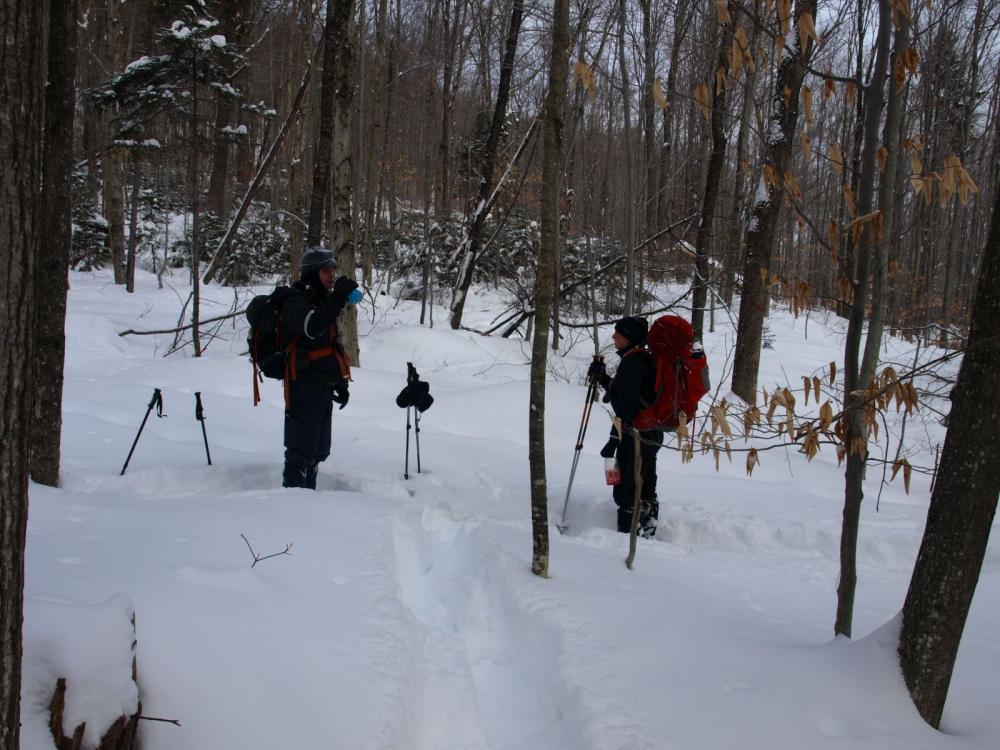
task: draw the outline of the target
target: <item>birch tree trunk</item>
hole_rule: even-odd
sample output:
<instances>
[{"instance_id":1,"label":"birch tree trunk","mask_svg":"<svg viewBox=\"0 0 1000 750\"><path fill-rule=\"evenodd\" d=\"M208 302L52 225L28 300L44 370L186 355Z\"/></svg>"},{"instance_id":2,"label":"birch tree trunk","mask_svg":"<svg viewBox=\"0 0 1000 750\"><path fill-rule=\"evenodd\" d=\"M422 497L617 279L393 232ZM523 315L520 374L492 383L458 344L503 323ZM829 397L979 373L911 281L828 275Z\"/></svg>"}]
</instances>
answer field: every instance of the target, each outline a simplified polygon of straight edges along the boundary
<instances>
[{"instance_id":1,"label":"birch tree trunk","mask_svg":"<svg viewBox=\"0 0 1000 750\"><path fill-rule=\"evenodd\" d=\"M545 415L545 375L547 367L549 320L552 303L555 257L558 241L559 219L559 170L562 135L562 112L568 72L569 36L569 0L554 0L551 56L545 108L541 216L541 235L536 280L536 324L533 332L529 404L529 467L531 483L531 509L533 542L532 573L542 577L548 577L549 555L544 419Z\"/></svg>"}]
</instances>

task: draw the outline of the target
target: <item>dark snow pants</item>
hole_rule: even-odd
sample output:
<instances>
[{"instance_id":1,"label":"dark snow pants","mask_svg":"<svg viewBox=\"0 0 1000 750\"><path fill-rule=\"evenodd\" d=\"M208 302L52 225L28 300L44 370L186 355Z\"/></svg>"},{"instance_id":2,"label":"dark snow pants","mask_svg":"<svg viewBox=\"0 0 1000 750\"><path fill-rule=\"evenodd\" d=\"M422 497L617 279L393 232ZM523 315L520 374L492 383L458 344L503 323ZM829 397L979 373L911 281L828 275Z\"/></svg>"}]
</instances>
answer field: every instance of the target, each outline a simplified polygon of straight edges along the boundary
<instances>
[{"instance_id":1,"label":"dark snow pants","mask_svg":"<svg viewBox=\"0 0 1000 750\"><path fill-rule=\"evenodd\" d=\"M643 504L641 520L644 526L650 525L655 529L655 524L646 524L651 518L654 522L658 517L656 458L657 454L662 445L664 432L659 429L640 432L641 476L642 480L641 497ZM621 474L621 482L613 487L613 497L618 509L618 530L624 532L630 531L635 492L634 451L634 435L626 435L618 444L616 457Z\"/></svg>"},{"instance_id":2,"label":"dark snow pants","mask_svg":"<svg viewBox=\"0 0 1000 750\"><path fill-rule=\"evenodd\" d=\"M285 462L282 486L315 489L319 463L330 455L332 422L333 388L302 372L298 378L290 383L288 407L285 412L284 429Z\"/></svg>"}]
</instances>

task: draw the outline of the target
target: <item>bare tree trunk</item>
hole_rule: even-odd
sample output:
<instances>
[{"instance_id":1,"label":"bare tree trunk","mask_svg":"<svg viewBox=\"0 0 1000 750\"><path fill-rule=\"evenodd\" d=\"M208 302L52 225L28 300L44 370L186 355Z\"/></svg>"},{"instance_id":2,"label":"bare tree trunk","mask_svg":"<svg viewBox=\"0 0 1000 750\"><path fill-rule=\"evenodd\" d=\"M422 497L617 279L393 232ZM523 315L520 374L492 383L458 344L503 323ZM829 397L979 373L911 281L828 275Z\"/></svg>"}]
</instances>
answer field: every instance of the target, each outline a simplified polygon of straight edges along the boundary
<instances>
[{"instance_id":1,"label":"bare tree trunk","mask_svg":"<svg viewBox=\"0 0 1000 750\"><path fill-rule=\"evenodd\" d=\"M727 304L731 304L734 292L736 271L742 266L742 250L745 236L743 214L746 203L747 175L746 152L753 111L753 101L756 85L758 66L745 71L743 98L735 155L735 170L733 212L730 222L729 245L724 256L724 279L722 285L723 298ZM756 49L759 33L759 28L756 19L759 9L759 0L755 0L750 12L749 24L753 29L749 43L750 50Z\"/></svg>"},{"instance_id":2,"label":"bare tree trunk","mask_svg":"<svg viewBox=\"0 0 1000 750\"><path fill-rule=\"evenodd\" d=\"M223 128L232 125L233 113L239 111L234 105L233 99L219 92L216 97L216 117L213 132L213 151L212 166L206 203L206 208L221 222L227 218L229 211L228 189L229 175L229 161L231 142ZM249 0L230 0L220 4L220 25L229 45L243 46L250 13Z\"/></svg>"},{"instance_id":3,"label":"bare tree trunk","mask_svg":"<svg viewBox=\"0 0 1000 750\"><path fill-rule=\"evenodd\" d=\"M790 161L799 111L800 90L814 45L811 39L807 39L806 48L802 48L800 39L796 33L793 53L783 58L777 75L772 103L772 117L778 131L766 144L760 181L763 187L763 198L754 203L746 240L746 251L742 275L743 287L740 306L732 379L732 391L749 403L755 402L764 319L769 303L767 277L770 272L771 258L784 189L782 180ZM800 18L807 13L815 17L817 0L797 0L792 28L797 28ZM770 181L765 177L769 173L778 177Z\"/></svg>"},{"instance_id":4,"label":"bare tree trunk","mask_svg":"<svg viewBox=\"0 0 1000 750\"><path fill-rule=\"evenodd\" d=\"M70 183L73 166L72 144L77 56L77 0L52 0L50 4L47 85L45 89L45 121L42 175L42 215L46 220L39 225L41 238L35 273L36 291L34 307L34 354L33 358L34 408L31 424L31 477L35 482L58 487L61 452L62 398L65 351L65 323L68 287L67 277L72 236L71 225L72 218L71 191L65 188Z\"/></svg>"},{"instance_id":5,"label":"bare tree trunk","mask_svg":"<svg viewBox=\"0 0 1000 750\"><path fill-rule=\"evenodd\" d=\"M103 191L104 213L108 229L107 244L113 271L115 284L126 284L124 224L124 175L121 155L118 149L106 144L101 161L103 180ZM109 123L105 115L105 135L108 131Z\"/></svg>"},{"instance_id":6,"label":"bare tree trunk","mask_svg":"<svg viewBox=\"0 0 1000 750\"><path fill-rule=\"evenodd\" d=\"M192 105L190 125L192 142L191 148L189 184L192 219L190 243L190 254L192 289L192 342L195 357L200 357L202 352L200 337L200 195L198 174L199 160L198 106L199 102L198 89L198 62L197 49L195 46L192 57L192 87L191 91Z\"/></svg>"},{"instance_id":7,"label":"bare tree trunk","mask_svg":"<svg viewBox=\"0 0 1000 750\"><path fill-rule=\"evenodd\" d=\"M852 632L853 608L857 577L856 553L865 464L867 459L867 430L864 420L864 396L858 392L868 388L874 373L874 362L868 372L861 369L860 348L869 295L869 278L873 243L876 239L871 221L861 225L860 241L857 246L853 296L845 344L844 399L847 421L845 444L848 448L845 475L845 498L840 549L840 572L835 633L850 637ZM888 0L879 0L879 26L876 39L876 51L872 75L864 94L863 146L861 152L857 209L859 217L869 214L873 204L877 149L879 144L878 128L885 102L884 89L888 64L892 11Z\"/></svg>"},{"instance_id":8,"label":"bare tree trunk","mask_svg":"<svg viewBox=\"0 0 1000 750\"><path fill-rule=\"evenodd\" d=\"M352 161L351 134L354 99L354 46L352 42L354 31L354 0L332 0L337 54L334 79L335 93L335 139L333 145L334 182L332 191L331 236L341 274L353 279L356 275L356 256L352 218L353 193L351 179L351 165ZM341 315L339 326L341 342L355 365L360 365L356 307L348 304Z\"/></svg>"},{"instance_id":9,"label":"bare tree trunk","mask_svg":"<svg viewBox=\"0 0 1000 750\"><path fill-rule=\"evenodd\" d=\"M0 235L3 239L4 273L0 275L0 354L4 363L0 397L0 413L4 430L0 442L0 748L19 748L24 568L24 556L28 510L29 447L34 339L32 321L35 292L35 265L39 241L42 131L44 64L42 45L45 32L45 4L15 0L0 0L3 28L0 43L0 141L0 149L5 156L4 168L0 172Z\"/></svg>"},{"instance_id":10,"label":"bare tree trunk","mask_svg":"<svg viewBox=\"0 0 1000 750\"><path fill-rule=\"evenodd\" d=\"M902 612L899 652L904 679L920 715L933 727L939 728L960 641L983 563L1000 494L1000 461L985 456L984 437L1000 433L1000 410L995 392L996 375L1000 370L1000 346L996 337L1000 327L1000 183L996 186L991 227L982 258L967 348L952 396L949 425L928 512L927 523ZM994 164L1000 164L1000 148L994 140Z\"/></svg>"},{"instance_id":11,"label":"bare tree trunk","mask_svg":"<svg viewBox=\"0 0 1000 750\"><path fill-rule=\"evenodd\" d=\"M539 252L536 281L536 322L532 344L529 407L529 467L531 483L531 507L533 546L532 573L542 577L548 576L549 556L544 420L545 412L545 378L548 354L548 321L551 311L555 255L557 251L559 222L559 170L562 134L562 112L568 72L569 34L569 0L554 0L551 57L545 109L541 221L542 240Z\"/></svg>"},{"instance_id":12,"label":"bare tree trunk","mask_svg":"<svg viewBox=\"0 0 1000 750\"><path fill-rule=\"evenodd\" d=\"M711 115L711 152L708 162L700 221L696 236L695 246L696 250L695 275L692 299L692 325L694 341L702 341L703 335L704 313L710 279L708 256L710 249L715 212L727 144L724 129L724 120L727 114L727 98L730 50L734 34L735 18L738 9L735 1L729 0L727 9L731 19L723 27L715 73L709 84L714 93Z\"/></svg>"},{"instance_id":13,"label":"bare tree trunk","mask_svg":"<svg viewBox=\"0 0 1000 750\"><path fill-rule=\"evenodd\" d=\"M373 82L372 89L371 122L367 147L365 151L365 205L364 216L365 226L362 258L363 282L366 287L371 287L374 261L374 233L376 225L376 200L378 179L376 175L376 143L380 146L384 143L381 132L387 128L387 123L383 121L383 111L382 100L387 14L387 0L379 0L376 13L375 64L371 78Z\"/></svg>"},{"instance_id":14,"label":"bare tree trunk","mask_svg":"<svg viewBox=\"0 0 1000 750\"><path fill-rule=\"evenodd\" d=\"M513 0L506 44L501 66L497 97L484 151L477 203L472 216L467 224L467 232L459 252L464 254L457 278L452 300L450 325L454 329L460 328L465 301L470 287L481 242L482 230L493 203L494 174L501 135L506 121L511 79L523 12L523 0Z\"/></svg>"},{"instance_id":15,"label":"bare tree trunk","mask_svg":"<svg viewBox=\"0 0 1000 750\"><path fill-rule=\"evenodd\" d=\"M132 158L132 184L130 206L129 231L126 259L126 291L134 294L135 286L136 257L138 236L138 208L140 200L141 172L141 159L137 149L133 149Z\"/></svg>"},{"instance_id":16,"label":"bare tree trunk","mask_svg":"<svg viewBox=\"0 0 1000 750\"><path fill-rule=\"evenodd\" d=\"M344 30L336 25L342 20L337 13L338 0L328 0L323 40L323 71L321 81L319 133L315 149L312 189L305 242L307 246L319 245L322 239L324 212L328 197L327 190L330 176L334 134L334 110L337 99L336 82L339 55L346 53L350 58L350 52L345 49L350 40L344 38Z\"/></svg>"},{"instance_id":17,"label":"bare tree trunk","mask_svg":"<svg viewBox=\"0 0 1000 750\"><path fill-rule=\"evenodd\" d=\"M673 201L674 182L673 178L674 162L674 111L677 98L677 80L681 48L691 23L692 12L687 0L677 0L674 16L674 35L671 43L670 66L667 77L665 95L666 105L663 109L662 120L662 144L660 154L659 181L657 206L658 224L662 228L669 224L674 210Z\"/></svg>"},{"instance_id":18,"label":"bare tree trunk","mask_svg":"<svg viewBox=\"0 0 1000 750\"><path fill-rule=\"evenodd\" d=\"M623 248L626 256L625 315L632 315L636 307L635 232L635 213L631 116L631 92L625 48L626 20L626 0L619 0L618 17L619 26L618 41L618 64L621 80L624 122L622 143L624 180L624 225Z\"/></svg>"}]
</instances>

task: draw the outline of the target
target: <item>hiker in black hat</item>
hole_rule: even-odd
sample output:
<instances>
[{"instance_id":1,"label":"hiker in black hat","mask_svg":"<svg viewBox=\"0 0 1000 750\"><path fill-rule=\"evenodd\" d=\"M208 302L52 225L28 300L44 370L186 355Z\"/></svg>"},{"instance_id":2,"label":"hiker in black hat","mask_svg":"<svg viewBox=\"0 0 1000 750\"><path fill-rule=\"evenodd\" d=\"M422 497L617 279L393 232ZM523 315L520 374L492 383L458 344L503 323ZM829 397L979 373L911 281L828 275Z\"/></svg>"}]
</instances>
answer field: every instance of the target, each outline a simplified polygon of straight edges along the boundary
<instances>
[{"instance_id":1,"label":"hiker in black hat","mask_svg":"<svg viewBox=\"0 0 1000 750\"><path fill-rule=\"evenodd\" d=\"M286 407L284 426L285 459L282 486L315 489L319 463L329 457L331 441L331 420L334 401L342 410L349 400L350 360L339 340L337 317L348 303L355 304L363 297L355 281L345 276L337 276L337 264L332 252L323 246L312 246L303 253L300 264L300 279L291 285L295 292L281 305L281 337L283 341L293 341L286 354L287 362L285 379Z\"/></svg>"},{"instance_id":2,"label":"hiker in black hat","mask_svg":"<svg viewBox=\"0 0 1000 750\"><path fill-rule=\"evenodd\" d=\"M614 377L607 375L603 362L593 362L588 371L588 377L605 388L604 402L610 404L616 416L621 420L625 434L623 440L613 425L609 441L601 451L601 457L616 457L621 475L621 482L613 487L613 498L618 508L617 531L628 533L631 529L635 493L634 442L631 426L639 412L655 401L655 361L645 346L648 324L645 318L630 316L616 322L613 337L614 345L621 360ZM656 488L656 455L662 444L664 432L658 429L640 431L641 474L642 478L640 528L643 536L651 537L655 534L658 511Z\"/></svg>"}]
</instances>

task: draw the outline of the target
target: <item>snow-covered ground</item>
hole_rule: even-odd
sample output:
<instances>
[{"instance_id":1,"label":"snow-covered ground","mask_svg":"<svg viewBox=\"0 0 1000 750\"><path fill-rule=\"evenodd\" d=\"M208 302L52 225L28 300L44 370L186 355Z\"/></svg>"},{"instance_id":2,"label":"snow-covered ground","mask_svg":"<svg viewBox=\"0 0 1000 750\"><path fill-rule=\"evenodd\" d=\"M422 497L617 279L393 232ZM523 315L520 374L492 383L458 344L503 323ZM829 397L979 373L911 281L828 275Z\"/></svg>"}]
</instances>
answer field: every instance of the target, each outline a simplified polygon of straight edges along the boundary
<instances>
[{"instance_id":1,"label":"snow-covered ground","mask_svg":"<svg viewBox=\"0 0 1000 750\"><path fill-rule=\"evenodd\" d=\"M98 272L71 275L61 489L32 485L27 555L23 748L50 748L47 710L57 676L68 676L68 721L90 717L89 739L136 698L129 690L129 612L135 610L138 678L144 715L181 723L141 722L143 749L395 748L401 750L564 748L794 749L811 748L998 748L1000 736L995 684L1000 670L1000 544L995 533L963 639L941 734L925 726L908 699L893 652L898 618L925 518L930 478L916 473L908 496L898 480L879 491L881 471L869 471L859 543L859 578L853 641L833 638L843 480L830 445L810 464L794 449L769 451L748 480L742 455L730 463L699 455L688 465L673 451L659 457L661 526L657 539L640 542L635 571L624 568L627 538L614 532L614 512L598 453L610 424L604 407L595 408L573 488L566 536L551 529L550 579L532 576L527 449L528 344L449 330L439 307L434 330L417 325L420 304L382 298L362 305L362 356L347 408L334 414L333 456L321 467L318 492L281 489L282 391L275 380L263 384L263 404L254 409L242 321L224 325L202 359L179 354L163 358L172 336L117 336L125 328L159 329L175 326L186 288L158 290L154 278L141 273L133 296ZM552 356L545 413L551 522L560 515L584 399L583 375L593 350L583 343ZM768 320L774 348L763 351L761 383L801 389L801 378L842 360L842 327L829 315L795 319L778 311ZM421 420L421 472L404 481L405 413L393 401L405 381L406 361L413 361L437 401ZM912 463L930 464L944 430L927 415L907 425ZM715 379L723 375L734 333L722 323L705 343ZM150 417L125 476L119 474L154 387L162 389L165 418ZM467 324L485 327L502 302L482 290L468 298ZM212 287L202 316L227 312L233 291ZM213 465L207 466L193 395L202 392ZM908 344L892 341L885 356L904 365L914 356ZM260 555L292 550L254 566L242 533Z\"/></svg>"}]
</instances>

